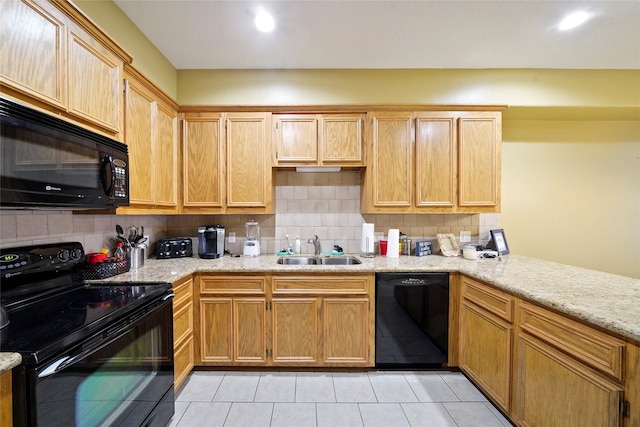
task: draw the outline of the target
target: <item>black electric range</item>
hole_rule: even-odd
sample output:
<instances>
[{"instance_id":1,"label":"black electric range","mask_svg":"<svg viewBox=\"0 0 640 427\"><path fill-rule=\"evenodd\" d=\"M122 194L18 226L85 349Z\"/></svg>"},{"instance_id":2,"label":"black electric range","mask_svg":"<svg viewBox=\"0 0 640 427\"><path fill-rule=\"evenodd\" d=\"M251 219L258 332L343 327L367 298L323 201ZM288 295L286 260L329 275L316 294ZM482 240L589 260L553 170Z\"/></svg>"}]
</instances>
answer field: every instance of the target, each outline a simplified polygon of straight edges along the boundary
<instances>
[{"instance_id":1,"label":"black electric range","mask_svg":"<svg viewBox=\"0 0 640 427\"><path fill-rule=\"evenodd\" d=\"M20 353L24 362L13 371L14 416L17 425L50 425L52 419L58 420L60 425L90 425L98 419L100 425L143 425L151 419L160 424L173 414L173 349L171 289L170 283L126 283L92 284L84 280L83 273L86 267L83 246L78 242L0 249L0 301L7 313L9 325L2 329L0 350ZM120 381L128 377L118 392L123 398L115 399L107 393L108 386L96 387L92 385L109 376ZM68 399L59 399L59 394L70 387L75 391ZM55 401L47 402L48 396L57 396ZM147 407L142 411L142 401ZM102 403L95 407L96 400Z\"/></svg>"}]
</instances>

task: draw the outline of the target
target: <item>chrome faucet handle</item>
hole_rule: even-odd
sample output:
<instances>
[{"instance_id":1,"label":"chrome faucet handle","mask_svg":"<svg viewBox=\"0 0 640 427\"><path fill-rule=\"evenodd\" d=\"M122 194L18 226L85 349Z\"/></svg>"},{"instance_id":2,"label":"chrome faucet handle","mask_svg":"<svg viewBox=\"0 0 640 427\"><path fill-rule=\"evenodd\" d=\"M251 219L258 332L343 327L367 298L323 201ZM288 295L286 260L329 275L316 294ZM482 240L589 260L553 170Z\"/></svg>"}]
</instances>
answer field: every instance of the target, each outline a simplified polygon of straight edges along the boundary
<instances>
[{"instance_id":1,"label":"chrome faucet handle","mask_svg":"<svg viewBox=\"0 0 640 427\"><path fill-rule=\"evenodd\" d=\"M321 246L319 237L317 235L313 235L315 236L308 239L308 243L310 243L314 244L314 248L315 256L319 256L321 253Z\"/></svg>"}]
</instances>

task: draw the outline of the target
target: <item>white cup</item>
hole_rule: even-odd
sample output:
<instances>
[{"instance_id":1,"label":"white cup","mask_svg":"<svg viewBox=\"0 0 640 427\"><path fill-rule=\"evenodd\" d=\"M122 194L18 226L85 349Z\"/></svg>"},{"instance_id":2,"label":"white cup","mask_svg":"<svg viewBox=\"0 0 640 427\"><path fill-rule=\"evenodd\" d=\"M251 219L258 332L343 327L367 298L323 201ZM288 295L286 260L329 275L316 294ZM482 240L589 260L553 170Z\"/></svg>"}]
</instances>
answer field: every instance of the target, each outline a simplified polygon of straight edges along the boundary
<instances>
[{"instance_id":1,"label":"white cup","mask_svg":"<svg viewBox=\"0 0 640 427\"><path fill-rule=\"evenodd\" d=\"M472 260L476 260L477 258L477 251L475 246L471 245L465 245L463 248L463 257L466 259Z\"/></svg>"}]
</instances>

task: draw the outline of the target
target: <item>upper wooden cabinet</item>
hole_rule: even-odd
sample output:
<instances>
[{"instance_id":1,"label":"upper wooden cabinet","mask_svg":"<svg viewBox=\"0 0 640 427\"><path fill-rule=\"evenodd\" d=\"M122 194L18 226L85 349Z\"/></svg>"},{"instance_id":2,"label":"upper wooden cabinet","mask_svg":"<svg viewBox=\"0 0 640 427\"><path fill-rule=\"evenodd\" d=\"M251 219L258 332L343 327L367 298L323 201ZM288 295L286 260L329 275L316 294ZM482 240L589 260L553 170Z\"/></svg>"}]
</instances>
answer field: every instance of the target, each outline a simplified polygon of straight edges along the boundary
<instances>
[{"instance_id":1,"label":"upper wooden cabinet","mask_svg":"<svg viewBox=\"0 0 640 427\"><path fill-rule=\"evenodd\" d=\"M273 175L270 158L271 136L271 113L226 113L226 166L227 170L226 203L228 213L252 212L257 213L272 213L273 193Z\"/></svg>"},{"instance_id":2,"label":"upper wooden cabinet","mask_svg":"<svg viewBox=\"0 0 640 427\"><path fill-rule=\"evenodd\" d=\"M186 113L182 121L183 196L183 212L195 213L200 212L223 212L224 208L225 182L225 156L224 152L225 142L225 125L222 113Z\"/></svg>"},{"instance_id":3,"label":"upper wooden cabinet","mask_svg":"<svg viewBox=\"0 0 640 427\"><path fill-rule=\"evenodd\" d=\"M261 214L273 212L273 174L270 155L271 151L271 114L259 112L255 113L229 113L188 111L184 113L182 125L183 177L183 213L252 213Z\"/></svg>"},{"instance_id":4,"label":"upper wooden cabinet","mask_svg":"<svg viewBox=\"0 0 640 427\"><path fill-rule=\"evenodd\" d=\"M458 181L459 195L458 204L463 211L469 210L473 212L475 207L498 208L500 204L501 145L501 113L483 112L463 113L458 119L459 144Z\"/></svg>"},{"instance_id":5,"label":"upper wooden cabinet","mask_svg":"<svg viewBox=\"0 0 640 427\"><path fill-rule=\"evenodd\" d=\"M127 67L126 73L125 96L125 142L129 147L130 177L130 207L117 209L119 213L175 213L178 209L178 147L177 124L177 106L134 69Z\"/></svg>"},{"instance_id":6,"label":"upper wooden cabinet","mask_svg":"<svg viewBox=\"0 0 640 427\"><path fill-rule=\"evenodd\" d=\"M365 174L362 209L364 213L457 212L498 212L500 207L499 191L500 174L501 112L424 112L388 112L370 113L368 120L368 144L367 169Z\"/></svg>"},{"instance_id":7,"label":"upper wooden cabinet","mask_svg":"<svg viewBox=\"0 0 640 427\"><path fill-rule=\"evenodd\" d=\"M0 45L0 81L3 93L71 119L113 138L123 140L122 84L123 64L131 62L131 57L71 4L63 1L50 1L16 0L0 2L0 14L4 23L0 28L0 38L4 41Z\"/></svg>"},{"instance_id":8,"label":"upper wooden cabinet","mask_svg":"<svg viewBox=\"0 0 640 427\"><path fill-rule=\"evenodd\" d=\"M274 128L274 148L273 153L275 166L363 166L362 140L363 114L274 114L273 118Z\"/></svg>"}]
</instances>

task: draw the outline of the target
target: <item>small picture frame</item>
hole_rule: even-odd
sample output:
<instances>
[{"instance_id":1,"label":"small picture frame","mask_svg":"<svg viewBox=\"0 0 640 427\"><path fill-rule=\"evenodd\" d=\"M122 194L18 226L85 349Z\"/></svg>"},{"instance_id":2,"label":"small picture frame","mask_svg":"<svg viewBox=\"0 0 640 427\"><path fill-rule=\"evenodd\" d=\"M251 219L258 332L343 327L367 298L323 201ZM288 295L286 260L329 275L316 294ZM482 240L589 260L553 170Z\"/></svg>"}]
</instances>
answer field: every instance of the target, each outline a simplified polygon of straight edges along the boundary
<instances>
[{"instance_id":1,"label":"small picture frame","mask_svg":"<svg viewBox=\"0 0 640 427\"><path fill-rule=\"evenodd\" d=\"M490 231L491 239L488 244L488 248L492 249L496 251L500 254L507 254L510 252L505 234L503 229L495 229Z\"/></svg>"}]
</instances>

